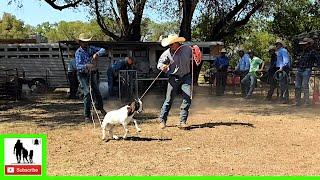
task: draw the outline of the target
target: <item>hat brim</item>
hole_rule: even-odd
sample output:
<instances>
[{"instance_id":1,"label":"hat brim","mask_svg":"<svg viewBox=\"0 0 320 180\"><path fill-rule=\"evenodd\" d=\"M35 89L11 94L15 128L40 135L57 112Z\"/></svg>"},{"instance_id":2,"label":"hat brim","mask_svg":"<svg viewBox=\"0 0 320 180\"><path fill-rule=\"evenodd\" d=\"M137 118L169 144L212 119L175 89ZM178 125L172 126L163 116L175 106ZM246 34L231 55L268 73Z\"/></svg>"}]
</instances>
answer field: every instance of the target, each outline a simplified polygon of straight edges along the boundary
<instances>
[{"instance_id":1,"label":"hat brim","mask_svg":"<svg viewBox=\"0 0 320 180\"><path fill-rule=\"evenodd\" d=\"M75 40L78 42L83 41L81 42L86 42L91 41L92 37L88 38L85 39L83 38L79 39L79 38Z\"/></svg>"},{"instance_id":2,"label":"hat brim","mask_svg":"<svg viewBox=\"0 0 320 180\"><path fill-rule=\"evenodd\" d=\"M301 41L303 42L299 42L299 45L304 45L309 43L310 42Z\"/></svg>"},{"instance_id":3,"label":"hat brim","mask_svg":"<svg viewBox=\"0 0 320 180\"><path fill-rule=\"evenodd\" d=\"M185 42L186 39L183 37L177 37L175 38L165 38L161 41L161 45L164 47L168 46L169 45L177 42L182 43L180 42Z\"/></svg>"}]
</instances>

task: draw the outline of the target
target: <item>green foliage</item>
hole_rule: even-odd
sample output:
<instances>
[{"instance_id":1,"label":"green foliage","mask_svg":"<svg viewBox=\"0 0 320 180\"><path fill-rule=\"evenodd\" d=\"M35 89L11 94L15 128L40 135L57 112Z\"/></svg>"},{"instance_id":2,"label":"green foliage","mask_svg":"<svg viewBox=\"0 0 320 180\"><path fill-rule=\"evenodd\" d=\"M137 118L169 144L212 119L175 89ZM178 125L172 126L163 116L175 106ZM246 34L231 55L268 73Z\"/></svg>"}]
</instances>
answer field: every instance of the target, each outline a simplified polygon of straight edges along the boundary
<instances>
[{"instance_id":1,"label":"green foliage","mask_svg":"<svg viewBox=\"0 0 320 180\"><path fill-rule=\"evenodd\" d=\"M8 13L4 13L2 17L2 19L0 19L0 39L23 39L28 38L32 30L31 26L25 26L23 22L23 21L18 20L16 17Z\"/></svg>"},{"instance_id":2,"label":"green foliage","mask_svg":"<svg viewBox=\"0 0 320 180\"><path fill-rule=\"evenodd\" d=\"M161 23L157 23L153 21L148 18L147 18L143 20L142 25L142 34L145 38L146 41L150 41L154 42L158 41L161 35L166 36L169 34L175 33L178 34L179 30L179 24L177 21Z\"/></svg>"},{"instance_id":3,"label":"green foliage","mask_svg":"<svg viewBox=\"0 0 320 180\"><path fill-rule=\"evenodd\" d=\"M48 41L49 42L55 42L63 40L74 40L78 37L80 33L86 32L91 34L93 36L93 40L105 40L104 38L105 36L100 29L96 22L94 21L87 23L79 21L69 22L62 21L56 24L50 24L46 22L36 27L36 33L40 35L45 37Z\"/></svg>"},{"instance_id":4,"label":"green foliage","mask_svg":"<svg viewBox=\"0 0 320 180\"><path fill-rule=\"evenodd\" d=\"M320 4L318 1L304 0L298 0L300 1L292 0L287 1L281 1L275 9L274 16L273 14L274 19L270 26L273 33L277 34L282 37L291 38L296 35L304 32L308 32L312 30L320 30L320 9L319 11Z\"/></svg>"},{"instance_id":5,"label":"green foliage","mask_svg":"<svg viewBox=\"0 0 320 180\"><path fill-rule=\"evenodd\" d=\"M232 52L230 58L230 64L234 67L235 67L239 58L237 51L239 48L244 49L245 52L249 50L254 50L256 56L262 59L266 62L270 62L270 58L268 53L268 49L272 44L273 46L275 42L278 38L277 36L273 34L268 31L268 25L267 27L268 22L265 18L265 20L259 20L253 19L255 20L252 20L245 26L241 29L239 29L236 35L232 38L226 38L225 42L231 52Z\"/></svg>"}]
</instances>

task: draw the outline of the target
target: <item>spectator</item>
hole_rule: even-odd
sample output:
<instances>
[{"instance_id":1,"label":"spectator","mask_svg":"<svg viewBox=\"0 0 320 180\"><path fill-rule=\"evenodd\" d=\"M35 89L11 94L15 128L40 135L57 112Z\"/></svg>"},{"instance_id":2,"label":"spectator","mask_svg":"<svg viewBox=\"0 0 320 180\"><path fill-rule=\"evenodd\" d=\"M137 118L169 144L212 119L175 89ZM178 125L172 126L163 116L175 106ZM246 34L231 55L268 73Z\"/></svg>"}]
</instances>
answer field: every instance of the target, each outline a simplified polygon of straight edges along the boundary
<instances>
[{"instance_id":1,"label":"spectator","mask_svg":"<svg viewBox=\"0 0 320 180\"><path fill-rule=\"evenodd\" d=\"M114 95L114 87L113 85L116 78L117 80L118 74L120 70L128 70L133 69L134 63L134 61L132 57L127 57L123 60L121 60L117 61L108 68L107 72L108 82L109 94L110 96Z\"/></svg>"},{"instance_id":2,"label":"spectator","mask_svg":"<svg viewBox=\"0 0 320 180\"><path fill-rule=\"evenodd\" d=\"M314 43L314 40L310 38L304 38L303 40L299 42L299 45L301 45L303 49L302 55L301 56L298 61L297 66L296 78L295 85L295 98L296 104L295 102L296 107L301 105L301 96L302 90L304 94L303 103L307 106L308 106L312 103L310 103L309 94L309 81L311 74L313 65L316 63L319 67L319 63L320 59L319 55L312 47Z\"/></svg>"},{"instance_id":3,"label":"spectator","mask_svg":"<svg viewBox=\"0 0 320 180\"><path fill-rule=\"evenodd\" d=\"M256 86L257 81L256 72L258 71L262 71L264 67L264 61L259 58L255 56L254 57L254 53L252 50L248 53L251 59L250 62L250 66L249 73L242 79L241 84L246 87L246 94L245 99L250 99L252 96L254 89ZM261 69L260 67L261 65Z\"/></svg>"},{"instance_id":4,"label":"spectator","mask_svg":"<svg viewBox=\"0 0 320 180\"><path fill-rule=\"evenodd\" d=\"M290 103L289 102L289 87L288 89L289 83L289 77L288 77L290 69L290 59L288 51L284 48L284 44L281 40L277 40L275 44L276 46L277 59L276 64L277 69L276 73L281 75L277 75L279 76L280 98L281 103L286 104Z\"/></svg>"},{"instance_id":5,"label":"spectator","mask_svg":"<svg viewBox=\"0 0 320 180\"><path fill-rule=\"evenodd\" d=\"M227 52L224 48L220 50L221 55L215 60L214 64L217 70L216 75L216 94L217 96L221 96L224 95L227 78L227 72L229 64L229 60L225 53Z\"/></svg>"},{"instance_id":6,"label":"spectator","mask_svg":"<svg viewBox=\"0 0 320 180\"><path fill-rule=\"evenodd\" d=\"M277 59L276 48L274 46L270 46L268 51L270 56L270 65L268 69L268 82L270 86L269 89L266 99L267 101L271 101L274 91L277 86L277 81L274 77L275 73L277 70L276 65Z\"/></svg>"},{"instance_id":7,"label":"spectator","mask_svg":"<svg viewBox=\"0 0 320 180\"><path fill-rule=\"evenodd\" d=\"M240 49L238 52L240 57L237 65L235 69L235 74L240 76L240 81L246 76L249 71L250 67L250 58L249 54L245 53L243 49ZM241 93L244 98L246 95L245 88L241 83Z\"/></svg>"}]
</instances>

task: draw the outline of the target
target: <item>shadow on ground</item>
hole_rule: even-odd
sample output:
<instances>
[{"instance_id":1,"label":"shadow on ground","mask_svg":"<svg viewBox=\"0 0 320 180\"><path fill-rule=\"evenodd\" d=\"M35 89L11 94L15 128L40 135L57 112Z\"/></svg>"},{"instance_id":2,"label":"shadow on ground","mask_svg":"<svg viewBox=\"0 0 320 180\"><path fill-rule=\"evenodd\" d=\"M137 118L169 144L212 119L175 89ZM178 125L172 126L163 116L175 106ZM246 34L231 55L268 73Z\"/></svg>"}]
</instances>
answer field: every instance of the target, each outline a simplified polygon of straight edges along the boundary
<instances>
[{"instance_id":1,"label":"shadow on ground","mask_svg":"<svg viewBox=\"0 0 320 180\"><path fill-rule=\"evenodd\" d=\"M158 137L160 138L152 137L143 137L133 136L129 136L131 137L127 137L125 140L123 137L119 137L119 139L118 140L112 139L114 141L124 140L127 141L171 141L172 139L173 138ZM107 142L111 140L110 138L109 140L105 141Z\"/></svg>"},{"instance_id":2,"label":"shadow on ground","mask_svg":"<svg viewBox=\"0 0 320 180\"><path fill-rule=\"evenodd\" d=\"M203 128L215 128L217 126L244 126L254 128L256 127L253 124L249 123L233 122L217 122L215 123L206 123L193 125L183 128L185 130L189 130Z\"/></svg>"}]
</instances>

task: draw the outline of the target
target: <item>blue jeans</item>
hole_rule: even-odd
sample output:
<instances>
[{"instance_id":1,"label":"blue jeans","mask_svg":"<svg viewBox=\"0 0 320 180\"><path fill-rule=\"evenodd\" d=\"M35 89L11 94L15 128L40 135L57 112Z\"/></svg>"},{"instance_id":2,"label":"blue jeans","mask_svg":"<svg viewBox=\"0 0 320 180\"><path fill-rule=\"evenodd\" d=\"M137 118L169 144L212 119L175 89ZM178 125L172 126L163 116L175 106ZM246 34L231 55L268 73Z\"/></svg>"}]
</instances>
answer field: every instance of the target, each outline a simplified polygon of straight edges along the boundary
<instances>
[{"instance_id":1,"label":"blue jeans","mask_svg":"<svg viewBox=\"0 0 320 180\"><path fill-rule=\"evenodd\" d=\"M295 99L297 104L301 104L301 96L302 90L304 94L303 103L308 104L310 104L309 93L309 81L311 74L311 68L298 68L297 71L296 75L295 88Z\"/></svg>"},{"instance_id":2,"label":"blue jeans","mask_svg":"<svg viewBox=\"0 0 320 180\"><path fill-rule=\"evenodd\" d=\"M183 100L180 109L181 110L180 115L180 123L186 123L188 117L189 111L189 109L191 105L191 101L190 97L191 93L191 80L192 82L191 74L188 74L182 77L181 77L170 75L169 77L167 89L166 98L161 109L160 116L160 122L165 123L166 123L169 112L174 99L177 94L178 89L181 88L182 92Z\"/></svg>"},{"instance_id":3,"label":"blue jeans","mask_svg":"<svg viewBox=\"0 0 320 180\"><path fill-rule=\"evenodd\" d=\"M78 78L80 82L81 87L83 91L84 97L84 113L85 117L90 117L91 113L90 109L91 107L91 98L89 90L89 82L90 74L88 73L78 73ZM96 103L96 108L99 110L103 110L103 102L101 94L99 90L97 72L92 72L91 75L91 79L92 95L97 104Z\"/></svg>"},{"instance_id":4,"label":"blue jeans","mask_svg":"<svg viewBox=\"0 0 320 180\"><path fill-rule=\"evenodd\" d=\"M109 95L112 96L114 94L113 89L114 77L114 73L112 68L110 68L112 67L108 68L107 73L108 83Z\"/></svg>"},{"instance_id":5,"label":"blue jeans","mask_svg":"<svg viewBox=\"0 0 320 180\"><path fill-rule=\"evenodd\" d=\"M289 70L285 68L282 70L285 71L287 75L282 78L281 77L279 81L280 95L280 100L286 103L290 102L289 101Z\"/></svg>"},{"instance_id":6,"label":"blue jeans","mask_svg":"<svg viewBox=\"0 0 320 180\"><path fill-rule=\"evenodd\" d=\"M257 83L257 78L252 74L254 73L248 73L241 81L241 85L245 87L245 92L246 96L250 97L251 96L252 96L254 88L255 88Z\"/></svg>"}]
</instances>

